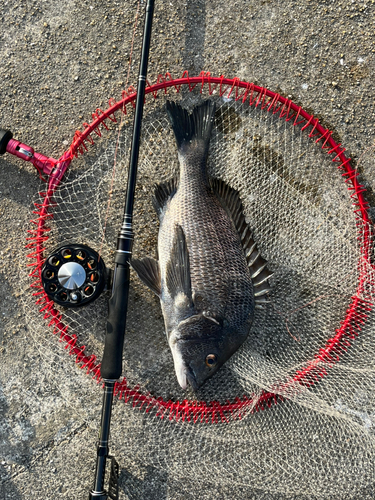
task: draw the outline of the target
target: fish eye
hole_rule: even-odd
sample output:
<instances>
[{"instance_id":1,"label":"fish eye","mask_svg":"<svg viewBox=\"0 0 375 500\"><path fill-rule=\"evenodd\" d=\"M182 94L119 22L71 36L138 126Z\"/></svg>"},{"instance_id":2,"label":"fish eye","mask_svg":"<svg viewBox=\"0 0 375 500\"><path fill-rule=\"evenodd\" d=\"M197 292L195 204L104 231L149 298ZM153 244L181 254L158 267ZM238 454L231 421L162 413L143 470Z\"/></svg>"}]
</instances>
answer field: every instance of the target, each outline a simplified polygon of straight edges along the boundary
<instances>
[{"instance_id":1,"label":"fish eye","mask_svg":"<svg viewBox=\"0 0 375 500\"><path fill-rule=\"evenodd\" d=\"M212 367L217 363L217 356L214 354L208 354L205 361L207 366L211 368Z\"/></svg>"}]
</instances>

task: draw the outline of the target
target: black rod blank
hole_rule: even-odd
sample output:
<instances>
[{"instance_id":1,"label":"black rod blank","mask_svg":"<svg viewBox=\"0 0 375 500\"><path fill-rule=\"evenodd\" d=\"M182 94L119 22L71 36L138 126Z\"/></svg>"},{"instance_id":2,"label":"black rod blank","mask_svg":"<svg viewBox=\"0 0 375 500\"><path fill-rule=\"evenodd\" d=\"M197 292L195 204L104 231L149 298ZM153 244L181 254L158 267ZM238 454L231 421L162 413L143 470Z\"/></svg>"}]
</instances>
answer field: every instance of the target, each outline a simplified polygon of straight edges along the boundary
<instances>
[{"instance_id":1,"label":"black rod blank","mask_svg":"<svg viewBox=\"0 0 375 500\"><path fill-rule=\"evenodd\" d=\"M114 381L105 381L104 395L103 400L101 424L97 449L97 459L95 475L95 481L93 490L90 493L90 499L103 500L107 500L107 493L103 488L105 477L106 458L108 457L109 451L108 443L109 433L114 387Z\"/></svg>"},{"instance_id":2,"label":"black rod blank","mask_svg":"<svg viewBox=\"0 0 375 500\"><path fill-rule=\"evenodd\" d=\"M154 0L148 0L146 7L145 21L137 91L137 95L133 129L133 135L129 168L127 190L123 223L118 235L113 282L112 293L109 303L104 351L101 367L101 375L105 382L99 442L97 448L97 458L94 487L89 496L89 500L107 500L108 496L104 488L106 462L109 451L108 445L113 394L115 381L120 378L122 371L122 359L126 322L130 278L129 265L132 250L133 240L132 221L137 171L146 83L148 61L154 8Z\"/></svg>"},{"instance_id":3,"label":"black rod blank","mask_svg":"<svg viewBox=\"0 0 375 500\"><path fill-rule=\"evenodd\" d=\"M145 91L148 60L154 5L154 0L148 0L146 8L146 14L137 92L136 104L133 129L133 137L130 158L126 199L123 223L118 235L112 295L109 301L109 312L107 322L107 330L103 357L101 367L101 374L104 379L118 379L122 372L122 357L129 284L129 263L131 255L133 242L132 220L138 160Z\"/></svg>"}]
</instances>

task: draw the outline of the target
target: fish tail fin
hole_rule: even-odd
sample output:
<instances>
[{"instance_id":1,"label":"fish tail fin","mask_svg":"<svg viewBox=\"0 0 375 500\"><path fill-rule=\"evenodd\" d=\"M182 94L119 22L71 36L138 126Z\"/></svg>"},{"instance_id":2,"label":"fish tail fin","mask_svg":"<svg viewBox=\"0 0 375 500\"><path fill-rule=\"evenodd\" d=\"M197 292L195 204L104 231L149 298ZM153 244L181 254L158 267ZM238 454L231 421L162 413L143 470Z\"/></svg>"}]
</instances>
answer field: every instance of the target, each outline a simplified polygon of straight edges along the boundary
<instances>
[{"instance_id":1,"label":"fish tail fin","mask_svg":"<svg viewBox=\"0 0 375 500\"><path fill-rule=\"evenodd\" d=\"M200 105L195 107L191 114L177 103L171 101L167 101L166 106L166 111L176 139L178 149L181 149L184 143L188 143L194 140L202 140L208 150L215 112L215 103L210 100L206 100Z\"/></svg>"}]
</instances>

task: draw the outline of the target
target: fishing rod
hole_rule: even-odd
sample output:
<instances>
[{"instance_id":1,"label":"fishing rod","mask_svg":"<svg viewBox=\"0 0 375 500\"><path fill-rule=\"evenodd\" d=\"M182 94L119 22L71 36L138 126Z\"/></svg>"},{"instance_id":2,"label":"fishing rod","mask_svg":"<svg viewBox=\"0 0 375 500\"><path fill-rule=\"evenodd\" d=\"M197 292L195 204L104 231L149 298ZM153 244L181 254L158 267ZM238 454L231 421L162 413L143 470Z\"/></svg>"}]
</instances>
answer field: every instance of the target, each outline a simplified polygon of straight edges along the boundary
<instances>
[{"instance_id":1,"label":"fishing rod","mask_svg":"<svg viewBox=\"0 0 375 500\"><path fill-rule=\"evenodd\" d=\"M89 495L89 500L118 500L118 477L119 467L114 457L110 456L108 447L112 406L115 384L122 374L122 359L126 322L130 275L129 265L132 252L133 240L132 220L137 172L147 72L154 6L154 0L147 0L137 91L127 188L123 220L121 228L118 234L111 294L109 301L104 350L100 371L104 384L104 392L96 464L94 486ZM59 161L36 152L33 148L13 139L12 131L0 129L0 155L9 153L33 164L37 169L41 177L48 177L48 186L46 199L51 197L59 184L72 159L68 151ZM75 306L79 294L74 291L70 293L64 292L63 304L55 296L51 298L56 302L66 306ZM104 488L107 459L111 458L111 467L108 492ZM95 260L97 256L93 249L77 245L77 252L82 252ZM61 248L55 252L58 257L64 257L65 248ZM99 273L104 280L105 274L105 269ZM97 294L93 294L86 302L93 300ZM47 269L43 273L56 274ZM46 261L50 261L56 256L51 256ZM99 294L103 287L98 287ZM71 276L76 279L78 275L74 277L74 271ZM51 282L50 287L57 286ZM49 275L46 280L51 280ZM80 304L84 305L85 299Z\"/></svg>"},{"instance_id":2,"label":"fishing rod","mask_svg":"<svg viewBox=\"0 0 375 500\"><path fill-rule=\"evenodd\" d=\"M105 386L104 391L99 439L97 446L97 455L94 486L89 495L89 500L118 499L118 465L114 458L110 457L108 444L114 388L116 382L122 374L122 359L128 301L130 274L129 265L132 252L133 240L132 220L140 143L142 119L145 95L146 81L154 6L154 0L147 0L142 47L137 90L137 94L129 168L126 198L122 225L118 235L112 288L112 292L109 302L104 351L101 366L101 373ZM104 488L106 463L108 457L112 460L108 493Z\"/></svg>"}]
</instances>

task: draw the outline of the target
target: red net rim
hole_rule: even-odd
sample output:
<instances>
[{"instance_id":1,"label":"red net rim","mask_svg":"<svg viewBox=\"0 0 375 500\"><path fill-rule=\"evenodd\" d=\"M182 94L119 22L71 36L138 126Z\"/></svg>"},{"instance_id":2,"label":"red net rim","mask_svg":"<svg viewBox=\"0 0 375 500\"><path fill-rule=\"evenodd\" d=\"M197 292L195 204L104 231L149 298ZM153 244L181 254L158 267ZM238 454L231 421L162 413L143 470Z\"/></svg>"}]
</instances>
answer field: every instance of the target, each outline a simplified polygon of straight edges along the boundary
<instances>
[{"instance_id":1,"label":"red net rim","mask_svg":"<svg viewBox=\"0 0 375 500\"><path fill-rule=\"evenodd\" d=\"M372 224L368 214L368 205L363 196L366 189L359 183L357 173L344 153L345 149L333 139L332 132L322 126L316 118L288 99L263 87L234 78L215 77L203 72L198 77L191 77L185 71L181 78L173 79L169 73L159 76L156 83L146 87L146 93L156 98L159 92L165 92L173 86L178 93L182 86L188 86L190 91L197 87L208 91L210 95L214 93L244 102L248 100L249 106L259 107L286 120L299 127L323 149L337 166L347 185L356 218L361 255L359 265L359 282L356 293L346 311L346 316L332 338L328 339L303 370L297 371L291 380L277 390L284 392L298 384L305 387L311 386L327 374L327 369L338 361L359 334L372 308L372 303L358 297L363 293L368 274L365 263L371 268L370 259L370 228ZM122 93L122 99L117 102L111 99L107 110L95 109L92 123L83 123L84 131L76 131L70 147L57 162L47 181L47 190L42 195L43 203L35 205L37 218L33 222L37 229L29 230L27 248L32 249L28 256L32 270L30 274L35 280L31 285L40 312L49 323L69 354L75 356L75 362L96 380L100 381L100 366L95 355L88 355L85 346L77 346L77 336L69 334L69 326L62 321L62 316L45 293L41 281L41 271L44 261L44 245L48 238L48 220L54 216L50 212L51 200L73 158L93 144L95 135L101 137L103 128L108 130L107 121L117 122L115 111L122 111L125 115L129 105L134 107L137 94L133 87ZM214 423L240 419L248 412L262 410L284 399L279 394L263 391L260 396L243 396L225 404L214 401L168 401L141 391L138 386L130 388L126 385L128 381L124 378L115 385L115 393L133 406L163 418L179 421Z\"/></svg>"}]
</instances>

